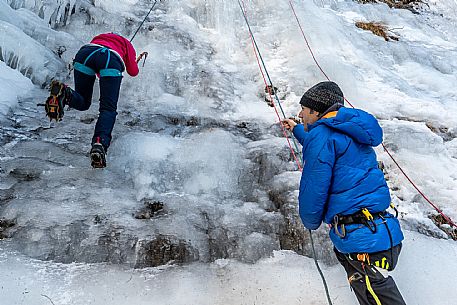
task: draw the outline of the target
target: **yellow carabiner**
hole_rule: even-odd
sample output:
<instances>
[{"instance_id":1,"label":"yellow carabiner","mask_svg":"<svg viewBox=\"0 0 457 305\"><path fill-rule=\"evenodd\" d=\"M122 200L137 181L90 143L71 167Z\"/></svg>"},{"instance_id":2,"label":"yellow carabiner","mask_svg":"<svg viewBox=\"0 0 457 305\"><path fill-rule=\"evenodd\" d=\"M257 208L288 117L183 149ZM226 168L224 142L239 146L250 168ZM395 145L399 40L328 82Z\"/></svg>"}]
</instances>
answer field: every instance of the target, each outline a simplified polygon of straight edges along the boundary
<instances>
[{"instance_id":1,"label":"yellow carabiner","mask_svg":"<svg viewBox=\"0 0 457 305\"><path fill-rule=\"evenodd\" d=\"M372 215L368 210L368 209L365 208L361 210L364 215L369 221L374 219Z\"/></svg>"}]
</instances>

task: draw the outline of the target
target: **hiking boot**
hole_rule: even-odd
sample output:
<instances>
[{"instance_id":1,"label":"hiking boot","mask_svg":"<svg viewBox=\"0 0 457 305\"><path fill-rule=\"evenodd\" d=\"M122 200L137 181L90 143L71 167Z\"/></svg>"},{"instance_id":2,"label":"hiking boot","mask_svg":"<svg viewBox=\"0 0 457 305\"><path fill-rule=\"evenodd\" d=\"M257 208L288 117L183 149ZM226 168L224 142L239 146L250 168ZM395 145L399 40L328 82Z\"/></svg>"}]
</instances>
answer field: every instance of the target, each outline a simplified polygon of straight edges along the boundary
<instances>
[{"instance_id":1,"label":"hiking boot","mask_svg":"<svg viewBox=\"0 0 457 305\"><path fill-rule=\"evenodd\" d=\"M59 121L63 119L64 113L64 108L68 101L71 96L71 89L64 84L55 80L51 82L50 95L46 101L45 106L46 115L50 118L50 121L54 120Z\"/></svg>"},{"instance_id":2,"label":"hiking boot","mask_svg":"<svg viewBox=\"0 0 457 305\"><path fill-rule=\"evenodd\" d=\"M92 146L90 153L91 162L91 166L94 168L105 168L106 166L106 155L105 150L102 144L97 142L98 143L93 143Z\"/></svg>"}]
</instances>

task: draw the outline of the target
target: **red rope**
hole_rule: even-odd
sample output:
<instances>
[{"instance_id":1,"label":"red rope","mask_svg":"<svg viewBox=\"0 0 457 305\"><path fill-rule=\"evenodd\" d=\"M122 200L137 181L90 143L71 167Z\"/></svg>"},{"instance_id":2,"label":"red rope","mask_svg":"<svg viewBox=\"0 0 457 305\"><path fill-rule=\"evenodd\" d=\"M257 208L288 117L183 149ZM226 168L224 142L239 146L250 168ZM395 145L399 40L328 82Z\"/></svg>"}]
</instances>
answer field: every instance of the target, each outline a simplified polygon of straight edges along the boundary
<instances>
[{"instance_id":1,"label":"red rope","mask_svg":"<svg viewBox=\"0 0 457 305\"><path fill-rule=\"evenodd\" d=\"M457 226L451 219L451 218L444 214L441 209L440 209L423 193L406 173L389 151L386 146L382 143L383 148L402 173L411 184L426 201L448 222L449 226L450 225L457 228ZM297 22L303 36L305 40L307 47L309 50L315 63L320 70L327 79L327 80L331 80L329 78L320 65L314 55L314 53L307 39L302 26L301 25L293 5L291 1L289 0L289 3ZM352 108L356 108L345 98L344 99Z\"/></svg>"},{"instance_id":2,"label":"red rope","mask_svg":"<svg viewBox=\"0 0 457 305\"><path fill-rule=\"evenodd\" d=\"M308 48L315 63L322 73L326 78L326 79L330 81L330 79L324 71L318 62L310 45L299 20L291 1L289 1L289 3L290 5L294 15L302 34Z\"/></svg>"},{"instance_id":3,"label":"red rope","mask_svg":"<svg viewBox=\"0 0 457 305\"><path fill-rule=\"evenodd\" d=\"M382 142L382 146L386 152L399 169L410 183L425 200L448 222L449 226L450 225L457 228L457 226L448 216L443 213L441 209L440 209L424 194L410 178L392 155L385 145Z\"/></svg>"},{"instance_id":4,"label":"red rope","mask_svg":"<svg viewBox=\"0 0 457 305\"><path fill-rule=\"evenodd\" d=\"M287 141L290 150L299 170L302 171L302 166L295 153L290 142L289 137L284 127L275 102L273 98L270 90L268 90L269 97L272 102L274 109L278 119L279 124ZM254 40L254 39L251 33L250 32L250 36L251 42L254 52L263 80L267 89L268 83L267 81L261 65L260 60L255 47ZM241 1L243 5L246 16L247 16L247 13L245 4L244 0L241 0ZM274 90L274 88L271 89Z\"/></svg>"}]
</instances>

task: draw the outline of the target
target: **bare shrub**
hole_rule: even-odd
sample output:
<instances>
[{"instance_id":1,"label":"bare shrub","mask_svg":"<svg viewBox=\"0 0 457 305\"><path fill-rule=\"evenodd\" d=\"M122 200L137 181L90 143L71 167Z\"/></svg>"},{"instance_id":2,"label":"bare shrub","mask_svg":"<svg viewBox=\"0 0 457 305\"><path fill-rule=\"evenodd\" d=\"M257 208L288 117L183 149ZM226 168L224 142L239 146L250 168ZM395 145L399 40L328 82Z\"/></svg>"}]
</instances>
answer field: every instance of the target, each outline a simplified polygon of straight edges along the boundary
<instances>
[{"instance_id":1,"label":"bare shrub","mask_svg":"<svg viewBox=\"0 0 457 305\"><path fill-rule=\"evenodd\" d=\"M374 34L378 36L383 37L386 41L393 40L397 41L400 39L399 38L393 35L388 34L389 30L387 26L381 23L373 22L362 22L360 21L355 23L356 26L361 29L370 31Z\"/></svg>"},{"instance_id":2,"label":"bare shrub","mask_svg":"<svg viewBox=\"0 0 457 305\"><path fill-rule=\"evenodd\" d=\"M421 0L358 0L356 1L363 4L372 3L384 3L388 5L389 7L397 9L407 9L413 12L414 13L419 13L419 11L423 6L427 4Z\"/></svg>"}]
</instances>

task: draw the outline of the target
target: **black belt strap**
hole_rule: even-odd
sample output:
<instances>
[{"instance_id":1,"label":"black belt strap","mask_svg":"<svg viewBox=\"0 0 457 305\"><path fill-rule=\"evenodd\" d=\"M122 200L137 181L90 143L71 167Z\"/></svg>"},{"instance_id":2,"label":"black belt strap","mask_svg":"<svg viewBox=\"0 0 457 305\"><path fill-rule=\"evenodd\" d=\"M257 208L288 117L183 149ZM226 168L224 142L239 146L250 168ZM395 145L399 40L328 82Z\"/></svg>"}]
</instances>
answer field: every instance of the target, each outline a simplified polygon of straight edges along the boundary
<instances>
[{"instance_id":1,"label":"black belt strap","mask_svg":"<svg viewBox=\"0 0 457 305\"><path fill-rule=\"evenodd\" d=\"M375 234L377 230L376 224L374 220L379 218L383 218L387 213L386 211L371 213L366 209L362 209L362 210L356 213L349 215L335 215L333 221L332 225L337 235L342 238L345 238L347 233L345 226L352 224L362 224L366 226Z\"/></svg>"},{"instance_id":2,"label":"black belt strap","mask_svg":"<svg viewBox=\"0 0 457 305\"><path fill-rule=\"evenodd\" d=\"M367 219L363 213L359 212L349 215L336 215L335 218L336 222L340 225L342 224L346 225L355 224L365 224L367 223ZM387 214L386 210L381 212L373 213L370 214L373 216L373 219L376 219Z\"/></svg>"}]
</instances>

